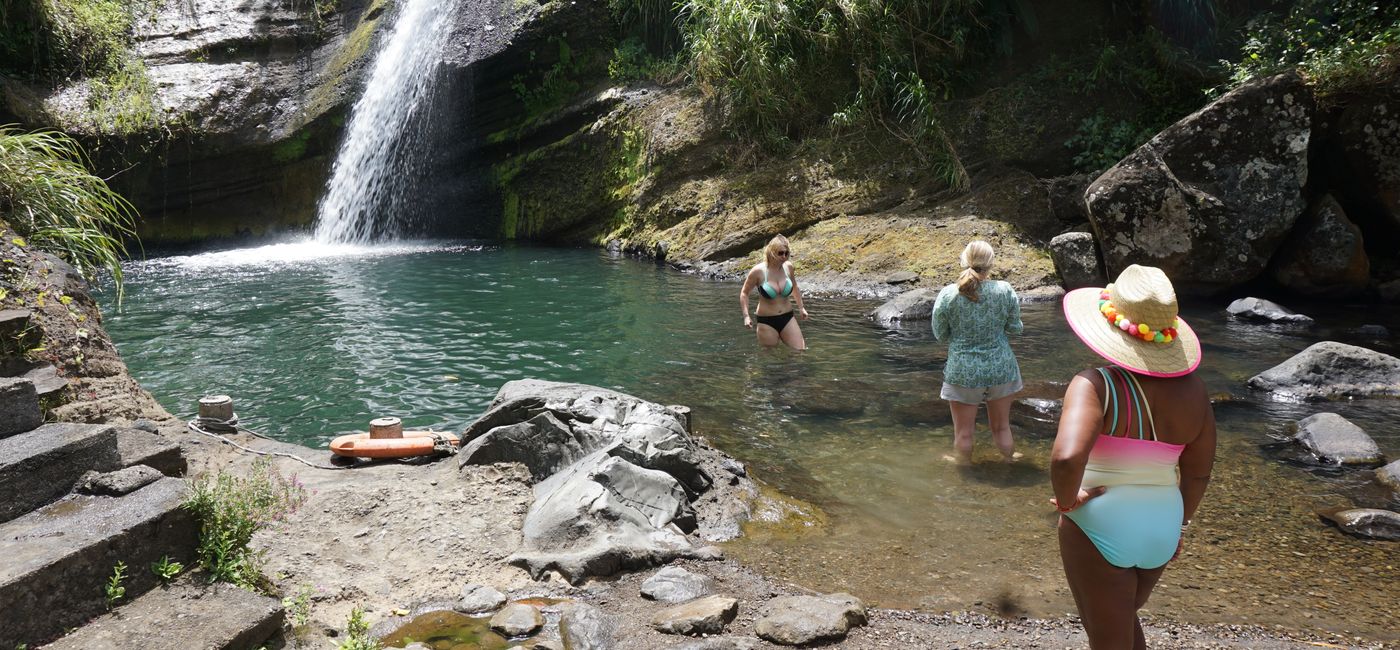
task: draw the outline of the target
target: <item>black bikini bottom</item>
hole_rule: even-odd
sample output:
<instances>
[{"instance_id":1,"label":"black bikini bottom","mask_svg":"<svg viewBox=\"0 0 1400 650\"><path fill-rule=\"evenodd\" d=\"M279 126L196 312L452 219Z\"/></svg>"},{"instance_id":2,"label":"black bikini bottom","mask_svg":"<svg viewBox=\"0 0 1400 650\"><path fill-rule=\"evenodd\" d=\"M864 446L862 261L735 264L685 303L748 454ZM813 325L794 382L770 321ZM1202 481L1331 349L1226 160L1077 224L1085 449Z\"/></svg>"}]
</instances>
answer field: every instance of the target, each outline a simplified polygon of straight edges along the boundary
<instances>
[{"instance_id":1,"label":"black bikini bottom","mask_svg":"<svg viewBox=\"0 0 1400 650\"><path fill-rule=\"evenodd\" d=\"M765 316L757 316L757 321L762 324L769 326L781 333L785 327L793 319L794 312L790 311L782 314Z\"/></svg>"}]
</instances>

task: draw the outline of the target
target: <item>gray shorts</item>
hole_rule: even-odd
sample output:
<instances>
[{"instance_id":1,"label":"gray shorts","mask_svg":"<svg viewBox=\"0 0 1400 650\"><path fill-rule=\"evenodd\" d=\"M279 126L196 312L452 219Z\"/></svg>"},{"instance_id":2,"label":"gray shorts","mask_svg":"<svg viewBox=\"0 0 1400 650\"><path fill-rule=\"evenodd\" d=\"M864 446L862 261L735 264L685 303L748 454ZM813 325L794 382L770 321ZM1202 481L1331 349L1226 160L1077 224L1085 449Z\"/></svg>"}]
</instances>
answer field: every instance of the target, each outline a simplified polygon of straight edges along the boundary
<instances>
[{"instance_id":1,"label":"gray shorts","mask_svg":"<svg viewBox=\"0 0 1400 650\"><path fill-rule=\"evenodd\" d=\"M1014 381L987 387L963 387L944 382L939 396L943 399L968 404L978 404L1010 396L1022 390L1024 384L1018 376Z\"/></svg>"}]
</instances>

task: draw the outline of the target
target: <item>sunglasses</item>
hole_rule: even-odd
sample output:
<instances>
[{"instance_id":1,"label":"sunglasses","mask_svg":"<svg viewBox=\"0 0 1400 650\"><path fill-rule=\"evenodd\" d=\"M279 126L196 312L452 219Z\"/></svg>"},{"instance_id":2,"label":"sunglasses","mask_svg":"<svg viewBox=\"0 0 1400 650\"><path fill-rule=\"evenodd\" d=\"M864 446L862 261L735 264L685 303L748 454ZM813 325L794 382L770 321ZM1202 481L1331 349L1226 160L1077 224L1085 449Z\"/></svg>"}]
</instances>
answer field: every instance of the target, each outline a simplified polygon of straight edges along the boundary
<instances>
[{"instance_id":1,"label":"sunglasses","mask_svg":"<svg viewBox=\"0 0 1400 650\"><path fill-rule=\"evenodd\" d=\"M789 251L783 250L779 251L775 251L776 256L787 256L789 255Z\"/></svg>"}]
</instances>

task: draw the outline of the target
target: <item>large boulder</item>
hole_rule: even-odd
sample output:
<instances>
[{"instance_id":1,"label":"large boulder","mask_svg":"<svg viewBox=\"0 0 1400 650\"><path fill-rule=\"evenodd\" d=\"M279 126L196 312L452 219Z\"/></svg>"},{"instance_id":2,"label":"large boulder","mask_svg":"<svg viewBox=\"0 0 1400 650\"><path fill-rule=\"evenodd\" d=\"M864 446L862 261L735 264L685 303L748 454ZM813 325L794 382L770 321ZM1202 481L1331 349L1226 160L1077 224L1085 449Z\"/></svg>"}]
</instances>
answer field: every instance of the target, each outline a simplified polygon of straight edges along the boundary
<instances>
[{"instance_id":1,"label":"large boulder","mask_svg":"<svg viewBox=\"0 0 1400 650\"><path fill-rule=\"evenodd\" d=\"M1088 232L1070 232L1058 235L1050 240L1049 246L1052 260L1063 287L1067 290L1093 286L1103 287L1106 282L1093 234Z\"/></svg>"},{"instance_id":2,"label":"large boulder","mask_svg":"<svg viewBox=\"0 0 1400 650\"><path fill-rule=\"evenodd\" d=\"M1302 191L1308 177L1308 150L1313 110L1313 96L1295 72L1249 82L1159 133L1093 182L1084 195L1109 276L1134 263L1162 267L1180 291L1215 292L1258 277L1306 207Z\"/></svg>"},{"instance_id":3,"label":"large boulder","mask_svg":"<svg viewBox=\"0 0 1400 650\"><path fill-rule=\"evenodd\" d=\"M1319 413L1297 421L1297 432L1293 440L1305 448L1322 462L1339 465L1375 465L1384 461L1377 443L1359 427L1335 413Z\"/></svg>"},{"instance_id":4,"label":"large boulder","mask_svg":"<svg viewBox=\"0 0 1400 650\"><path fill-rule=\"evenodd\" d=\"M1300 294L1317 297L1343 297L1357 295L1365 290L1370 278L1370 262L1363 245L1362 232L1347 216L1341 205L1330 195L1324 195L1309 211L1277 253L1272 264L1271 274L1279 284Z\"/></svg>"},{"instance_id":5,"label":"large boulder","mask_svg":"<svg viewBox=\"0 0 1400 650\"><path fill-rule=\"evenodd\" d=\"M929 327L933 306L939 290L928 288L920 288L899 294L869 313L867 317L883 328L894 329L923 325Z\"/></svg>"},{"instance_id":6,"label":"large boulder","mask_svg":"<svg viewBox=\"0 0 1400 650\"><path fill-rule=\"evenodd\" d=\"M1231 302L1227 308L1227 312L1233 317L1250 320L1279 323L1313 323L1313 318L1293 311L1277 303L1264 299L1252 297L1246 297Z\"/></svg>"},{"instance_id":7,"label":"large boulder","mask_svg":"<svg viewBox=\"0 0 1400 650\"><path fill-rule=\"evenodd\" d=\"M1314 344L1286 361L1251 378L1248 382L1249 387L1270 392L1277 397L1285 399L1324 399L1353 397L1400 396L1400 359L1365 348L1329 341Z\"/></svg>"},{"instance_id":8,"label":"large boulder","mask_svg":"<svg viewBox=\"0 0 1400 650\"><path fill-rule=\"evenodd\" d=\"M758 490L748 478L724 470L732 460L688 435L683 407L665 407L614 391L583 385L526 380L506 383L485 415L466 429L461 465L464 470L474 465L498 462L519 462L530 470L535 481L535 500L523 522L521 547L509 560L537 577L554 570L571 581L664 563L680 557L706 557L708 553L699 541L718 541L735 537Z\"/></svg>"},{"instance_id":9,"label":"large boulder","mask_svg":"<svg viewBox=\"0 0 1400 650\"><path fill-rule=\"evenodd\" d=\"M818 596L794 596L775 598L762 607L761 618L754 625L757 636L776 644L796 646L844 638L850 629L867 623L866 611L860 600L848 594L838 593Z\"/></svg>"},{"instance_id":10,"label":"large boulder","mask_svg":"<svg viewBox=\"0 0 1400 650\"><path fill-rule=\"evenodd\" d=\"M1390 228L1400 228L1400 92L1377 94L1350 102L1337 118L1334 148L1340 152L1345 164L1344 181L1353 188L1356 195L1352 199L1359 203L1377 208L1389 222Z\"/></svg>"}]
</instances>

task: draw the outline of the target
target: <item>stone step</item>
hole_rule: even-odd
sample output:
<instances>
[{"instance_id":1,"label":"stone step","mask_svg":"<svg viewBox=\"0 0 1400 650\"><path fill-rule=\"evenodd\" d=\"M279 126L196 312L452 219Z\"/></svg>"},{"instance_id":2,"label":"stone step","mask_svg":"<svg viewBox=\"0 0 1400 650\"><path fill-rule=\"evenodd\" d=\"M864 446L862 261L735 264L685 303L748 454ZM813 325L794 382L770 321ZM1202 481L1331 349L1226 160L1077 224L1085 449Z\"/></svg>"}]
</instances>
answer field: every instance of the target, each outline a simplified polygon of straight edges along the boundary
<instances>
[{"instance_id":1,"label":"stone step","mask_svg":"<svg viewBox=\"0 0 1400 650\"><path fill-rule=\"evenodd\" d=\"M64 496L85 472L92 469L102 470L116 468L119 462L117 435L113 426L64 423L44 425L22 434L0 439L0 522L9 521Z\"/></svg>"},{"instance_id":2,"label":"stone step","mask_svg":"<svg viewBox=\"0 0 1400 650\"><path fill-rule=\"evenodd\" d=\"M190 511L180 507L187 495L186 482L180 479L163 478L122 497L72 495L0 526L0 612L4 612L5 625L0 625L0 648L12 648L25 643L32 647L55 638L106 610L104 587L118 561L127 565L126 598L134 598L156 586L158 580L149 567L164 555L191 566L197 542L198 527Z\"/></svg>"},{"instance_id":3,"label":"stone step","mask_svg":"<svg viewBox=\"0 0 1400 650\"><path fill-rule=\"evenodd\" d=\"M147 650L252 650L278 633L283 625L284 609L280 601L225 584L207 584L202 576L188 576L165 588L154 589L43 648L50 650L126 650L132 648Z\"/></svg>"},{"instance_id":4,"label":"stone step","mask_svg":"<svg viewBox=\"0 0 1400 650\"><path fill-rule=\"evenodd\" d=\"M133 428L118 428L116 431L119 460L116 467L106 468L93 468L102 471L108 471L138 465L145 465L153 468L168 476L181 477L187 472L188 466L179 444L161 435Z\"/></svg>"},{"instance_id":5,"label":"stone step","mask_svg":"<svg viewBox=\"0 0 1400 650\"><path fill-rule=\"evenodd\" d=\"M25 372L23 376L34 384L37 395L41 398L55 396L67 387L67 380L59 375L56 368L49 364L43 364L32 368Z\"/></svg>"},{"instance_id":6,"label":"stone step","mask_svg":"<svg viewBox=\"0 0 1400 650\"><path fill-rule=\"evenodd\" d=\"M33 383L26 378L0 378L0 439L34 429L42 424L42 418L37 391Z\"/></svg>"},{"instance_id":7,"label":"stone step","mask_svg":"<svg viewBox=\"0 0 1400 650\"><path fill-rule=\"evenodd\" d=\"M9 309L5 310L0 310L0 333L9 334L16 334L24 329L29 323L32 314L31 310L15 309Z\"/></svg>"}]
</instances>

